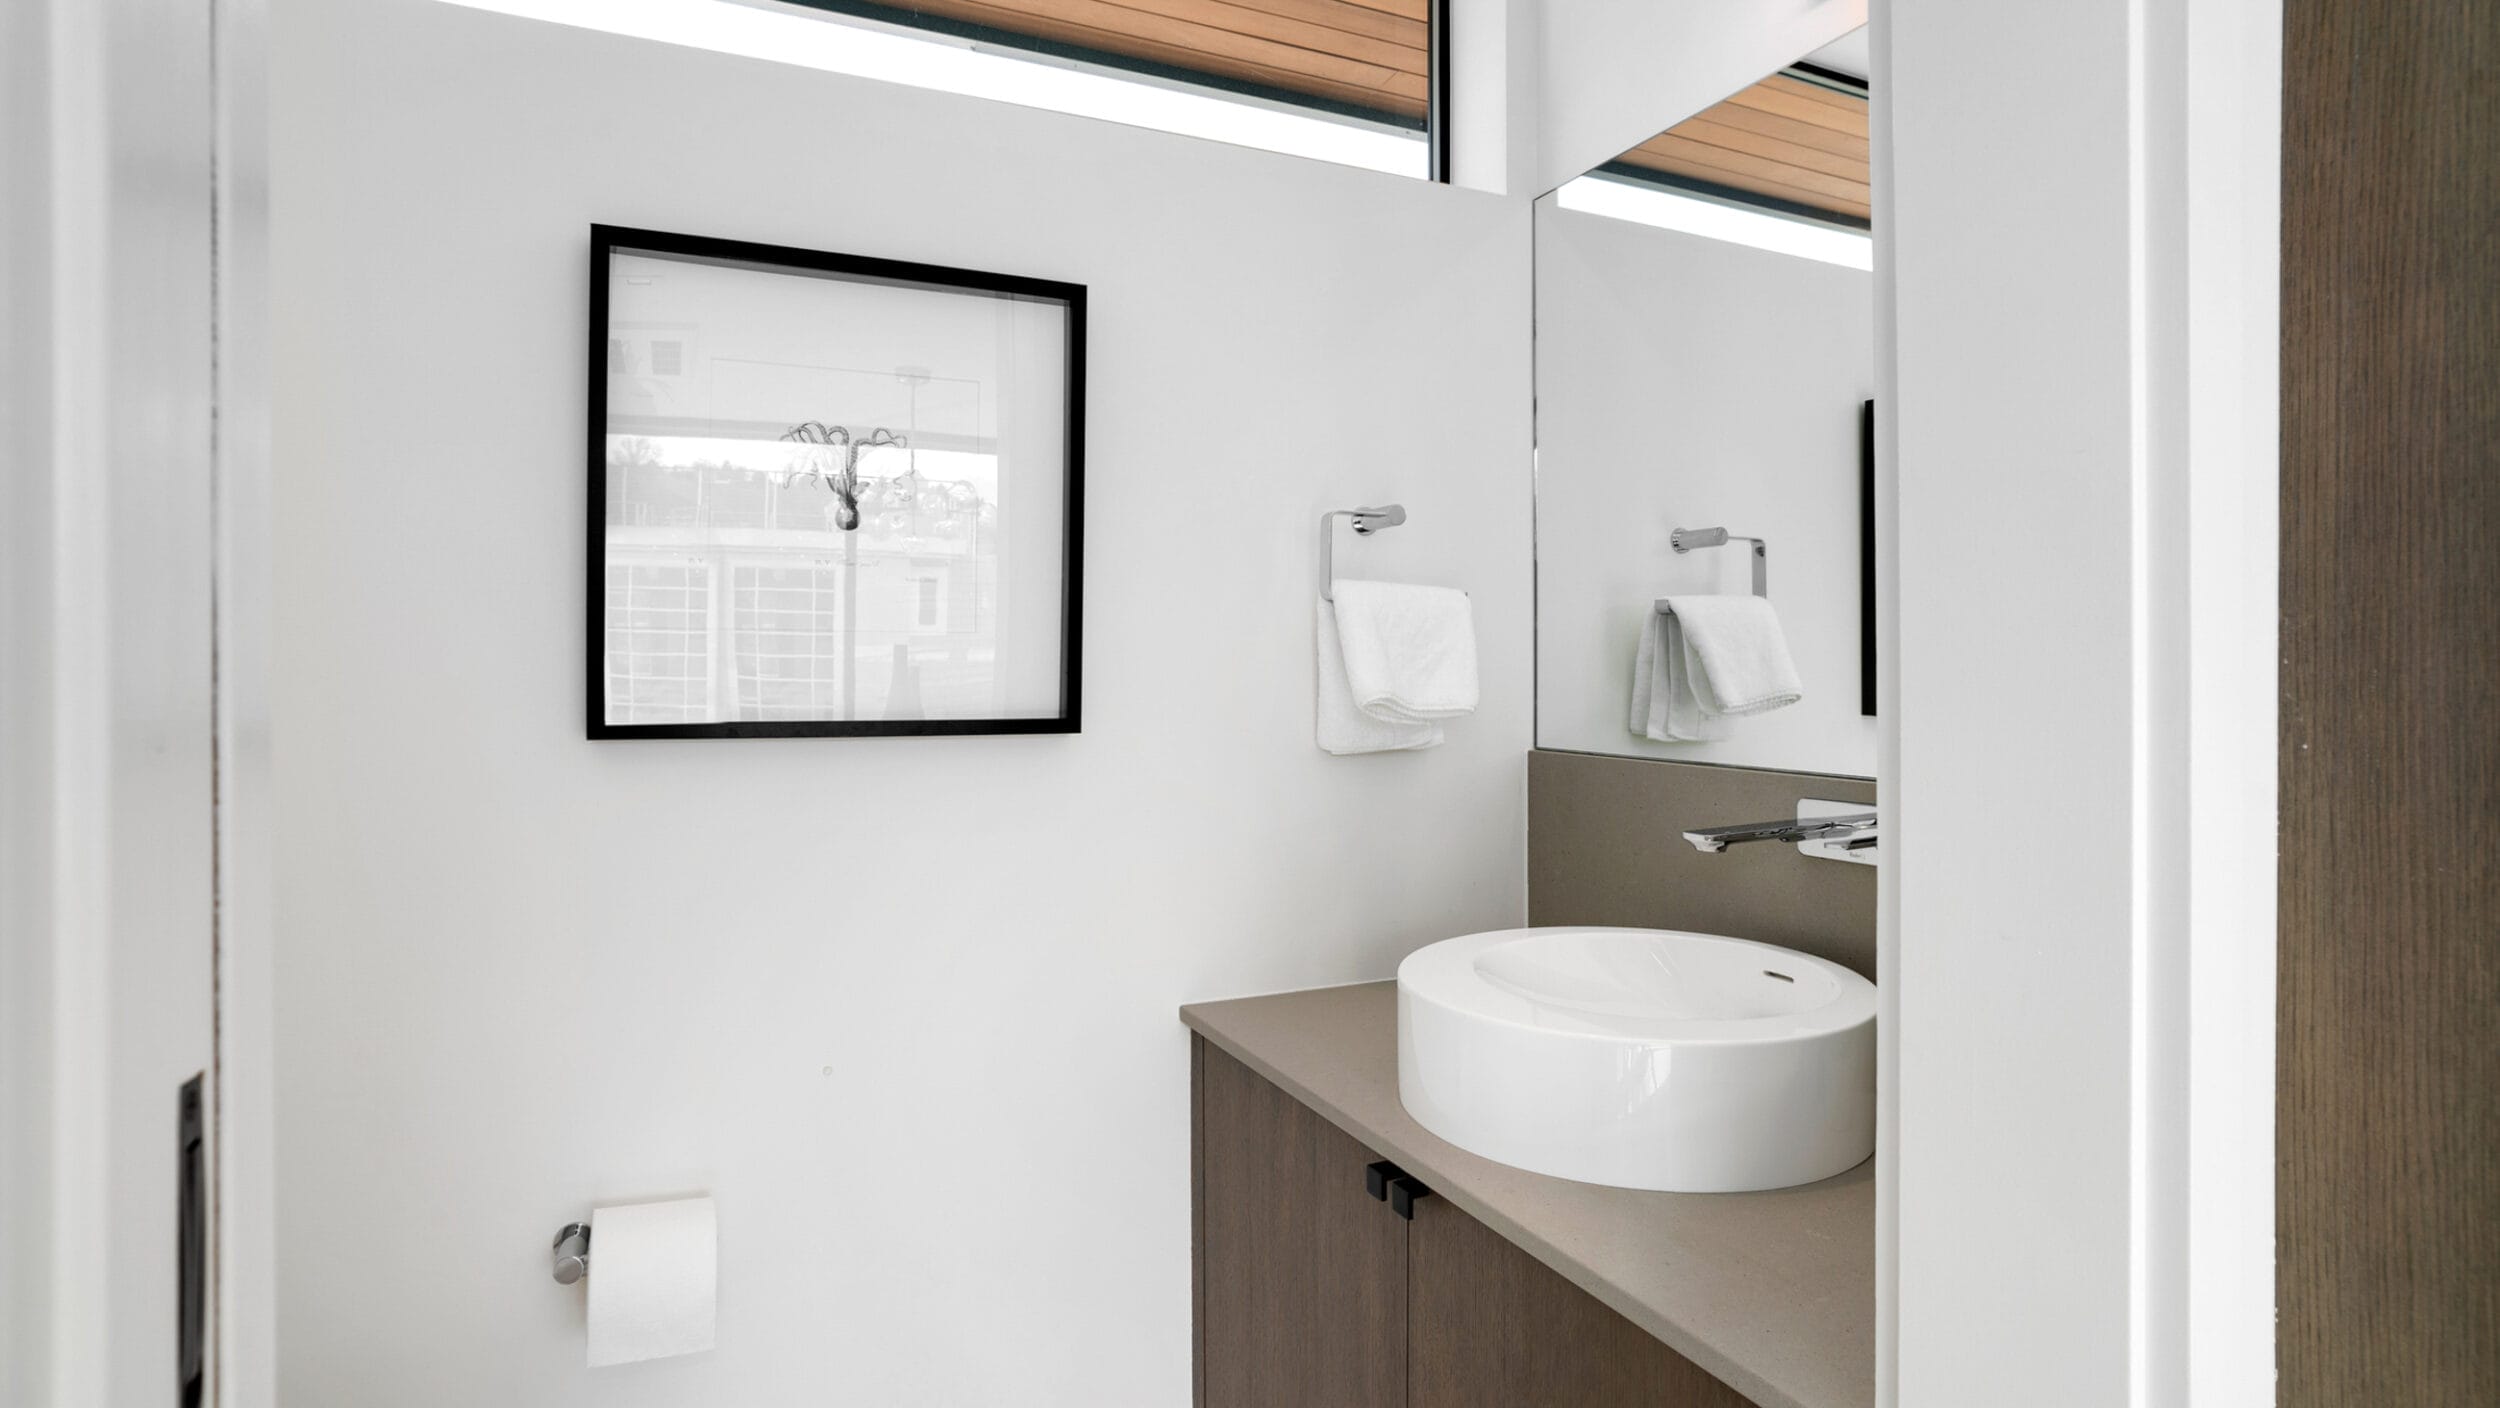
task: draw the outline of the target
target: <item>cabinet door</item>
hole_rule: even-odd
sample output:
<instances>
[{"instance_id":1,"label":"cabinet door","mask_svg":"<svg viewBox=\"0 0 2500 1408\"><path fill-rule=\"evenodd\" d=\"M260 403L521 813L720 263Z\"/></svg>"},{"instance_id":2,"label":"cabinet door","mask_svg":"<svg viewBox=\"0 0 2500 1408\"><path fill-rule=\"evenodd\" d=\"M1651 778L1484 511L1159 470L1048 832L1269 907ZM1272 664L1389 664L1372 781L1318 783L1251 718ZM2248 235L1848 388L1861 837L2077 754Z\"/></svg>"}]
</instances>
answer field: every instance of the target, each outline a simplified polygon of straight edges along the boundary
<instances>
[{"instance_id":1,"label":"cabinet door","mask_svg":"<svg viewBox=\"0 0 2500 1408\"><path fill-rule=\"evenodd\" d=\"M1270 1082L1193 1036L1195 1213L1197 1249L1198 1396L1202 1408L1402 1408L1406 1401L1407 1223L1365 1192L1365 1168L1376 1156Z\"/></svg>"},{"instance_id":2,"label":"cabinet door","mask_svg":"<svg viewBox=\"0 0 2500 1408\"><path fill-rule=\"evenodd\" d=\"M1518 1408L1522 1405L1570 1405L1574 1408L1753 1408L1749 1401L1587 1293L1443 1199L1419 1201L1408 1239L1408 1378L1411 1408Z\"/></svg>"}]
</instances>

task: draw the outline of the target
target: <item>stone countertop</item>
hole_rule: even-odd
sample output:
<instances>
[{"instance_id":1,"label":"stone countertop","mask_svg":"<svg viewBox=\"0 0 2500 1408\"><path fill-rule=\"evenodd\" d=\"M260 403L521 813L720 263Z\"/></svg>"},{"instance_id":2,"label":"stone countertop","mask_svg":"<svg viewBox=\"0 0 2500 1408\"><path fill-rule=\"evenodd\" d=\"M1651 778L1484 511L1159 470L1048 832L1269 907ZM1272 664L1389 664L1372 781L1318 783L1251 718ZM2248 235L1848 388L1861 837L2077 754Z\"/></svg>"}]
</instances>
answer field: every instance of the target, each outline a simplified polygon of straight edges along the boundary
<instances>
[{"instance_id":1,"label":"stone countertop","mask_svg":"<svg viewBox=\"0 0 2500 1408\"><path fill-rule=\"evenodd\" d=\"M1188 1026L1471 1215L1764 1408L1871 1408L1875 1398L1874 1190L1872 1162L1820 1183L1759 1193L1679 1194L1618 1189L1530 1173L1468 1153L1428 1132L1405 1112L1397 1087L1395 983L1380 982L1189 1005L1179 1014Z\"/></svg>"}]
</instances>

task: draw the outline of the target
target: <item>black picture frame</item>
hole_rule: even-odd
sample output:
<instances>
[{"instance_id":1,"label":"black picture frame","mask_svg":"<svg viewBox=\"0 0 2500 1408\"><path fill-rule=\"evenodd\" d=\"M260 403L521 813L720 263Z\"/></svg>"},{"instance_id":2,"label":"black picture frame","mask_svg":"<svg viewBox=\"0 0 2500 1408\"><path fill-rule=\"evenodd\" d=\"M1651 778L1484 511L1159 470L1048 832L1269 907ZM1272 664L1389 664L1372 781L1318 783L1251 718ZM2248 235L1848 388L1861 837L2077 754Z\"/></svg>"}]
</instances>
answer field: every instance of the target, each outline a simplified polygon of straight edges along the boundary
<instances>
[{"instance_id":1,"label":"black picture frame","mask_svg":"<svg viewBox=\"0 0 2500 1408\"><path fill-rule=\"evenodd\" d=\"M584 714L587 739L810 738L1073 734L1081 731L1082 630L1086 329L1087 286L1068 282L739 240L594 223L590 228L586 360L586 556L584 584ZM606 718L607 455L611 260L620 251L739 266L778 266L803 275L827 275L872 283L966 291L1058 302L1066 309L1064 488L1058 713L1047 717L845 720L759 720L618 724Z\"/></svg>"},{"instance_id":2,"label":"black picture frame","mask_svg":"<svg viewBox=\"0 0 2500 1408\"><path fill-rule=\"evenodd\" d=\"M1875 402L1871 399L1863 401L1859 421L1859 543L1860 553L1861 715L1871 718L1878 714L1878 662L1876 559L1877 544L1875 470L1876 459Z\"/></svg>"}]
</instances>

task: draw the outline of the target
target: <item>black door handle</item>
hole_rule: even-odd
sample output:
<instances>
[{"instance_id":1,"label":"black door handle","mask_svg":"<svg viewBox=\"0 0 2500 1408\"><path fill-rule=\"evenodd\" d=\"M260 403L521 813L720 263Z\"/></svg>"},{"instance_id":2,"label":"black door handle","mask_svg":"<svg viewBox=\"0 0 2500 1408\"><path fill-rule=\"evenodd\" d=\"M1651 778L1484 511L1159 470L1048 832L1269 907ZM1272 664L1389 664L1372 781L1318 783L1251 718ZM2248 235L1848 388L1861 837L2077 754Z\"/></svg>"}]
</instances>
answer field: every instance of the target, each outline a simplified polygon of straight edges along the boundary
<instances>
[{"instance_id":1,"label":"black door handle","mask_svg":"<svg viewBox=\"0 0 2500 1408\"><path fill-rule=\"evenodd\" d=\"M208 1223L203 1076L194 1075L179 1092L177 1271L177 1401L185 1408L197 1408L204 1400L205 1333L207 1304L206 1247Z\"/></svg>"},{"instance_id":2,"label":"black door handle","mask_svg":"<svg viewBox=\"0 0 2500 1408\"><path fill-rule=\"evenodd\" d=\"M1391 1180L1404 1177L1403 1172L1393 1163L1386 1161L1377 1161L1368 1165L1365 1171L1367 1193L1374 1201L1385 1201L1388 1196L1388 1186Z\"/></svg>"}]
</instances>

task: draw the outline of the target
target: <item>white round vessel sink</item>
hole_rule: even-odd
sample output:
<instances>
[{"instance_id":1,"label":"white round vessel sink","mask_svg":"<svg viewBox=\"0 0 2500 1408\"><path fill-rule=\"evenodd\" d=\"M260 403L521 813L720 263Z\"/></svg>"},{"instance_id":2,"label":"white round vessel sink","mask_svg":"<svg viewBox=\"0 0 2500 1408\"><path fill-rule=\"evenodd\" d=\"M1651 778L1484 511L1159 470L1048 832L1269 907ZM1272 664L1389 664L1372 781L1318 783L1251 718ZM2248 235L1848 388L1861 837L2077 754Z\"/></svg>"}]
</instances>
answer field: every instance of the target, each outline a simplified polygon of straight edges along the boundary
<instances>
[{"instance_id":1,"label":"white round vessel sink","mask_svg":"<svg viewBox=\"0 0 2500 1408\"><path fill-rule=\"evenodd\" d=\"M1644 929L1550 928L1485 932L1434 943L1408 956L1398 971L1400 1092L1407 1111L1427 1129L1463 1149L1530 1171L1587 1182L1649 1190L1701 1192L1760 1190L1816 1181L1848 1170L1872 1155L1875 1129L1875 985L1845 967L1776 946L1706 934Z\"/></svg>"}]
</instances>

